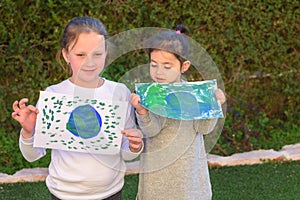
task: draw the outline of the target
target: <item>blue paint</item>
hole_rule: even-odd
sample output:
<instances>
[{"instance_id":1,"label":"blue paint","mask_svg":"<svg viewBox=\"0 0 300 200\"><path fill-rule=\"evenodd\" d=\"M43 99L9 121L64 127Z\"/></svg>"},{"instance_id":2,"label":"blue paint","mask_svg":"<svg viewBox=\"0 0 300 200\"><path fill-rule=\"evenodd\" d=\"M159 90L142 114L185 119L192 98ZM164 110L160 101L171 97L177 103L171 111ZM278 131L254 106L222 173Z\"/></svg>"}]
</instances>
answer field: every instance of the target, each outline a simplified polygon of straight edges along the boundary
<instances>
[{"instance_id":1,"label":"blue paint","mask_svg":"<svg viewBox=\"0 0 300 200\"><path fill-rule=\"evenodd\" d=\"M195 118L203 113L209 112L212 108L208 103L202 103L197 101L196 96L188 92L174 92L169 94L165 97L165 101L167 102L168 107L166 108L166 112L167 116L178 116L178 118L188 119L190 118L191 119Z\"/></svg>"},{"instance_id":2,"label":"blue paint","mask_svg":"<svg viewBox=\"0 0 300 200\"><path fill-rule=\"evenodd\" d=\"M217 100L215 96L215 88L217 88L216 80L207 80L209 81L193 82L171 83L136 83L135 86L136 93L140 96L141 100L141 105L149 110L154 113L162 116L174 119L185 120L206 119L215 118L219 118L223 117L222 109Z\"/></svg>"},{"instance_id":3,"label":"blue paint","mask_svg":"<svg viewBox=\"0 0 300 200\"><path fill-rule=\"evenodd\" d=\"M68 121L66 125L66 129L70 131L74 136L80 137L84 139L88 139L97 136L101 129L102 125L102 120L100 115L92 106L88 105L82 105L84 106L79 106L74 109L71 113Z\"/></svg>"}]
</instances>

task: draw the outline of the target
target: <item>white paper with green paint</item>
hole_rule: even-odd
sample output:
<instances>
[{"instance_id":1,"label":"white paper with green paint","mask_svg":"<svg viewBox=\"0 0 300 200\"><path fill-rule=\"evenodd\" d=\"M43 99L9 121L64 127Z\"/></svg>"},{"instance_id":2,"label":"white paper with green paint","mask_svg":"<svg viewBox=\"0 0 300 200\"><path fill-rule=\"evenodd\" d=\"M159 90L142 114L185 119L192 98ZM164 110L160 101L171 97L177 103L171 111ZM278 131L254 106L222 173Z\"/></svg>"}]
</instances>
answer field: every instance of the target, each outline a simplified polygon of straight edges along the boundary
<instances>
[{"instance_id":1,"label":"white paper with green paint","mask_svg":"<svg viewBox=\"0 0 300 200\"><path fill-rule=\"evenodd\" d=\"M128 102L120 101L115 101L103 99L84 99L77 96L71 96L55 93L41 91L40 94L38 106L39 112L37 119L34 141L34 147L39 147L65 150L101 154L115 154L120 152L122 137L121 132L124 128L128 107Z\"/></svg>"}]
</instances>

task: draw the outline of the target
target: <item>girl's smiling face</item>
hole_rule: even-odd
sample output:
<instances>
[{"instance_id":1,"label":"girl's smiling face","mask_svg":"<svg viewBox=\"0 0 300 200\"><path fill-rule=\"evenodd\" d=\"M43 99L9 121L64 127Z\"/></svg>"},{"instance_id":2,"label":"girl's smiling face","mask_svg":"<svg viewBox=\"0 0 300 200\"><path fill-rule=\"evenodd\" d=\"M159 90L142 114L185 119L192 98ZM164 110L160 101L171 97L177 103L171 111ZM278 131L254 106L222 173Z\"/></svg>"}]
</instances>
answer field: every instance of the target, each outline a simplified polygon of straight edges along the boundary
<instances>
[{"instance_id":1,"label":"girl's smiling face","mask_svg":"<svg viewBox=\"0 0 300 200\"><path fill-rule=\"evenodd\" d=\"M97 87L99 80L99 74L103 71L106 57L105 39L103 35L100 35L94 32L88 33L81 33L78 38L76 42L71 43L69 50L63 49L62 53L66 62L70 64L72 71L72 75L70 80L77 85L83 87Z\"/></svg>"},{"instance_id":2,"label":"girl's smiling face","mask_svg":"<svg viewBox=\"0 0 300 200\"><path fill-rule=\"evenodd\" d=\"M181 67L181 64L179 60L178 60L174 54L167 51L161 50L153 50L150 55L150 74L153 81L161 83L166 83L181 82L181 73L183 73L189 68L190 64L188 61L184 62Z\"/></svg>"}]
</instances>

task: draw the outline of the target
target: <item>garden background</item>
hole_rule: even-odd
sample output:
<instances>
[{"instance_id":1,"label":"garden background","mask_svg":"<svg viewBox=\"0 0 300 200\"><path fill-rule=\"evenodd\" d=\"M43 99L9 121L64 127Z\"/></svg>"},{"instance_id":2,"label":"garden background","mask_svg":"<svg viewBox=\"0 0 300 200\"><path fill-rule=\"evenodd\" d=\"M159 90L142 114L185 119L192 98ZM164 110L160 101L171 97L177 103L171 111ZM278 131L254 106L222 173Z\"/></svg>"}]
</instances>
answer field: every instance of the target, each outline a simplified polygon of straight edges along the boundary
<instances>
[{"instance_id":1,"label":"garden background","mask_svg":"<svg viewBox=\"0 0 300 200\"><path fill-rule=\"evenodd\" d=\"M298 0L234 1L217 0L213 1L184 1L180 0L166 1L143 1L139 0L117 1L97 1L31 0L8 0L0 2L0 12L2 19L0 23L0 121L0 172L11 174L25 167L48 167L50 155L38 161L31 163L26 162L19 151L18 142L20 125L11 118L12 106L13 101L27 96L31 104L35 104L40 90L44 90L47 86L60 82L68 77L56 61L55 56L60 47L60 40L63 29L68 21L75 16L89 16L98 18L105 24L111 36L130 29L145 27L154 27L171 28L178 23L182 23L190 29L190 36L205 48L219 68L224 83L227 100L227 110L225 123L221 136L211 153L222 155L230 155L234 153L249 151L256 149L278 149L287 144L299 143L300 139L300 28L300 9ZM106 69L104 76L112 80L118 81L123 74L138 64L145 63L146 59L142 52L129 52L114 62ZM196 76L189 74L191 81Z\"/></svg>"}]
</instances>

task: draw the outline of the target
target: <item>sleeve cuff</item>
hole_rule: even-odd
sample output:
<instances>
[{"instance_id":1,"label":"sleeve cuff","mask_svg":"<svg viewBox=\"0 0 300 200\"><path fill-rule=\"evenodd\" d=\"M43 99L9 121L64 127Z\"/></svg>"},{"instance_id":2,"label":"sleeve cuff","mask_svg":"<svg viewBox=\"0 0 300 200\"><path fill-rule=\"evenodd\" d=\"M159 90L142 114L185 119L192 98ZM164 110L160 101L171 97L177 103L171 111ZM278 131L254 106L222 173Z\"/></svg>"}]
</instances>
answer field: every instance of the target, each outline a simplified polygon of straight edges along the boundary
<instances>
[{"instance_id":1,"label":"sleeve cuff","mask_svg":"<svg viewBox=\"0 0 300 200\"><path fill-rule=\"evenodd\" d=\"M28 145L32 145L34 141L34 136L33 136L29 138L24 138L21 132L23 131L21 129L20 134L20 140L23 144Z\"/></svg>"},{"instance_id":2,"label":"sleeve cuff","mask_svg":"<svg viewBox=\"0 0 300 200\"><path fill-rule=\"evenodd\" d=\"M144 142L142 143L142 147L139 152L131 152L130 148L129 147L129 142L127 139L126 144L123 144L122 152L122 156L124 160L132 160L138 157L140 154L144 149Z\"/></svg>"},{"instance_id":3,"label":"sleeve cuff","mask_svg":"<svg viewBox=\"0 0 300 200\"><path fill-rule=\"evenodd\" d=\"M141 126L145 126L151 122L151 117L150 119L149 111L148 113L144 115L139 115L136 111L136 115L139 125Z\"/></svg>"}]
</instances>

